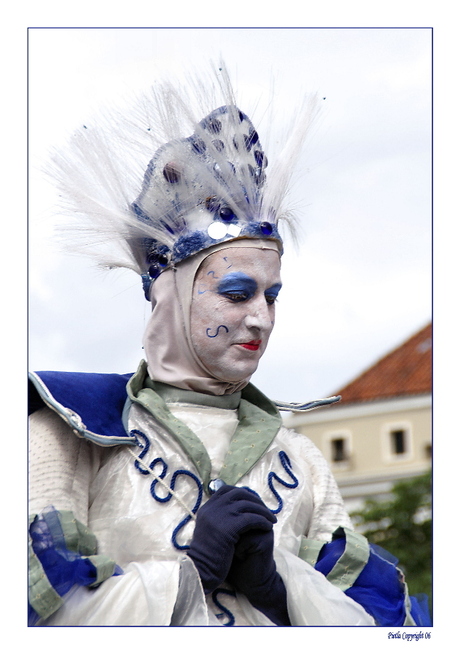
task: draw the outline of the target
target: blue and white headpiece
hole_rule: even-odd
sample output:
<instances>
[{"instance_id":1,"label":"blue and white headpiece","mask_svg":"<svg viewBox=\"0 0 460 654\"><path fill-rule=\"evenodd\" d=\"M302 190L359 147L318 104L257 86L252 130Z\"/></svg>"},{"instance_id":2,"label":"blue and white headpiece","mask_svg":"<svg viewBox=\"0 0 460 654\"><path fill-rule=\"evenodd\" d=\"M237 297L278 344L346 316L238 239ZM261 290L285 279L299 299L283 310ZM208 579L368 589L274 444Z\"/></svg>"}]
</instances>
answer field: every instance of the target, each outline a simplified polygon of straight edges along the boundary
<instances>
[{"instance_id":1,"label":"blue and white headpiece","mask_svg":"<svg viewBox=\"0 0 460 654\"><path fill-rule=\"evenodd\" d=\"M237 239L269 239L276 242L282 253L282 240L277 226L283 221L292 229L292 215L285 205L292 173L308 127L314 115L315 104L310 101L305 104L285 134L276 139L283 146L277 156L270 154L270 166L256 130L249 117L238 108L225 67L220 66L212 82L198 80L188 93L169 82L153 87L151 97L144 98L133 108L118 115L105 113L100 121L83 125L73 136L70 147L54 155L54 175L73 213L79 213L77 228L72 230L72 249L77 248L76 237L82 236L84 249L93 248L101 264L110 267L129 267L141 275L146 298L152 282L165 270L210 247Z\"/></svg>"},{"instance_id":2,"label":"blue and white headpiece","mask_svg":"<svg viewBox=\"0 0 460 654\"><path fill-rule=\"evenodd\" d=\"M235 239L252 238L277 240L282 251L282 241L277 228L276 208L265 209L263 202L263 189L266 178L267 158L260 143L258 135L249 117L233 105L220 107L201 120L190 137L170 142L159 149L147 168L141 193L131 207L139 220L155 225L157 230L163 230L159 239L143 239L147 269L143 276L146 295L151 282L165 269L214 245Z\"/></svg>"}]
</instances>

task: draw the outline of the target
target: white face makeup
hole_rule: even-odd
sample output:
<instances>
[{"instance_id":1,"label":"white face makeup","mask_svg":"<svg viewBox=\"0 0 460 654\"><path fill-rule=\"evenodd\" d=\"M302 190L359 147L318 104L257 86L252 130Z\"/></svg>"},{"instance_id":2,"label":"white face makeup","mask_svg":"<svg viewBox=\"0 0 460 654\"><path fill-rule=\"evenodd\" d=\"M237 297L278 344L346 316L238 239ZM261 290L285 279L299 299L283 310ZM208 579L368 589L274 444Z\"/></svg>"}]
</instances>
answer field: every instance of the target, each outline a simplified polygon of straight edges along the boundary
<instances>
[{"instance_id":1,"label":"white face makeup","mask_svg":"<svg viewBox=\"0 0 460 654\"><path fill-rule=\"evenodd\" d=\"M191 308L191 338L196 354L207 369L218 379L233 382L244 380L254 373L265 350L274 325L275 315L275 301L281 287L279 254L274 250L265 250L254 248L235 248L222 249L211 255L204 261L195 278Z\"/></svg>"}]
</instances>

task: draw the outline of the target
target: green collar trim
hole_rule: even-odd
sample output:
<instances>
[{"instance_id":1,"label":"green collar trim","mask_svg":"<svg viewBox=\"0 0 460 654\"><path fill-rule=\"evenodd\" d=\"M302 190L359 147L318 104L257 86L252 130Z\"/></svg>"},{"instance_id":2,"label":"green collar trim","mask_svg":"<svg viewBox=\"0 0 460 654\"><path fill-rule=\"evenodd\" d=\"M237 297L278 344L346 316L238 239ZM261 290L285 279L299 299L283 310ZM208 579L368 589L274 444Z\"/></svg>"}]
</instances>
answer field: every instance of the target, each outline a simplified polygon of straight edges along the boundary
<instances>
[{"instance_id":1,"label":"green collar trim","mask_svg":"<svg viewBox=\"0 0 460 654\"><path fill-rule=\"evenodd\" d=\"M219 476L225 483L234 485L253 467L269 447L280 429L282 422L279 412L274 404L252 385L248 384L242 391L238 409L239 424L231 441ZM158 384L148 378L146 361L142 361L137 371L128 383L127 390L130 400L142 406L173 436L196 467L204 484L207 493L211 474L211 460L201 440L181 421L170 412L164 398L164 384L157 388ZM172 393L167 391L166 396L171 399ZM187 394L189 404L192 395Z\"/></svg>"},{"instance_id":2,"label":"green collar trim","mask_svg":"<svg viewBox=\"0 0 460 654\"><path fill-rule=\"evenodd\" d=\"M340 527L333 533L333 540L341 537L345 537L345 547L344 551L337 561L332 569L327 576L328 580L343 591L345 591L352 587L366 565L370 555L370 550L368 541L364 536L350 529Z\"/></svg>"},{"instance_id":3,"label":"green collar trim","mask_svg":"<svg viewBox=\"0 0 460 654\"><path fill-rule=\"evenodd\" d=\"M242 391L242 397L238 411L239 424L232 439L221 470L220 477L226 484L234 485L256 464L266 451L276 436L282 424L282 419L276 406L257 389L252 384L248 384Z\"/></svg>"},{"instance_id":4,"label":"green collar trim","mask_svg":"<svg viewBox=\"0 0 460 654\"><path fill-rule=\"evenodd\" d=\"M316 564L322 547L328 542L323 540L308 539L306 536L302 535L300 547L298 555L302 560L308 563L314 568Z\"/></svg>"},{"instance_id":5,"label":"green collar trim","mask_svg":"<svg viewBox=\"0 0 460 654\"><path fill-rule=\"evenodd\" d=\"M181 403L198 405L214 407L226 409L237 409L241 399L241 392L228 395L216 396L178 388L173 386L152 380L147 376L144 382L144 387L153 389L158 394L168 403Z\"/></svg>"},{"instance_id":6,"label":"green collar trim","mask_svg":"<svg viewBox=\"0 0 460 654\"><path fill-rule=\"evenodd\" d=\"M63 603L63 599L52 586L48 579L38 558L33 551L32 543L29 541L28 550L29 584L28 595L29 602L34 611L43 619L47 618L59 608Z\"/></svg>"},{"instance_id":7,"label":"green collar trim","mask_svg":"<svg viewBox=\"0 0 460 654\"><path fill-rule=\"evenodd\" d=\"M137 371L127 384L127 391L129 399L133 402L139 404L149 412L161 426L169 432L181 446L184 451L196 467L206 487L210 480L211 464L208 453L200 440L187 426L170 412L163 398L154 390L145 383L148 378L146 361L142 361Z\"/></svg>"},{"instance_id":8,"label":"green collar trim","mask_svg":"<svg viewBox=\"0 0 460 654\"><path fill-rule=\"evenodd\" d=\"M335 564L327 576L328 581L342 590L345 591L352 587L366 565L368 561L370 553L369 544L366 538L362 535L348 528L340 527L335 530L332 536L332 540L345 536L345 546L344 551ZM327 541L312 540L302 536L300 549L298 556L303 560L315 567L321 550Z\"/></svg>"}]
</instances>

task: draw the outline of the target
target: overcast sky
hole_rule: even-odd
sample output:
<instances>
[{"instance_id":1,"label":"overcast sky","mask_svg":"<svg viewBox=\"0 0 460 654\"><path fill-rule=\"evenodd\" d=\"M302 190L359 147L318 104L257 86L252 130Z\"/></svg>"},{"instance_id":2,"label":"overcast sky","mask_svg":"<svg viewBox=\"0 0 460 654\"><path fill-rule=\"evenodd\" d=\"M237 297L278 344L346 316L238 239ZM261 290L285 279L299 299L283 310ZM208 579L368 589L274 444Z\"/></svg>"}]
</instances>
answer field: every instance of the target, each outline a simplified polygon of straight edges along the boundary
<instances>
[{"instance_id":1,"label":"overcast sky","mask_svg":"<svg viewBox=\"0 0 460 654\"><path fill-rule=\"evenodd\" d=\"M302 92L317 92L322 99L322 111L302 156L293 197L302 225L301 244L297 253L288 242L283 260L283 288L277 307L277 323L268 349L253 380L269 397L287 401L309 400L331 394L431 320L431 30L422 29L295 29L38 29L29 31L30 257L30 367L35 370L52 369L109 372L130 372L142 357L141 338L150 311L137 276L130 272L98 272L91 260L60 252L52 240L55 194L40 170L50 147L62 145L73 129L91 118L94 112L154 83L158 76L181 75L185 70L206 68L210 59L224 58L238 92L239 106L244 110L269 88L273 76L281 106L294 106ZM282 127L284 113L277 115Z\"/></svg>"}]
</instances>

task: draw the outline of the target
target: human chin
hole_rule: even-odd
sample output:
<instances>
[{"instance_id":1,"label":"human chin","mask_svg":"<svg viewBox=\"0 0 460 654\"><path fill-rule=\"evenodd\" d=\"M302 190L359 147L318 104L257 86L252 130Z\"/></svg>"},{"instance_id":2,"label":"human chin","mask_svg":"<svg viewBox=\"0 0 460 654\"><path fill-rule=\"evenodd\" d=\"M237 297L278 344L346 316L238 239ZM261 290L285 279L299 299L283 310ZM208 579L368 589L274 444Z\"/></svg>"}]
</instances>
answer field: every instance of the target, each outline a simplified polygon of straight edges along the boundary
<instances>
[{"instance_id":1,"label":"human chin","mask_svg":"<svg viewBox=\"0 0 460 654\"><path fill-rule=\"evenodd\" d=\"M213 376L221 380L229 382L237 382L245 380L251 377L257 369L261 357L266 347L266 343L261 343L257 346L247 347L247 344L253 345L250 340L245 343L230 343L225 347L218 348L209 347L205 350L194 345L198 355L203 364Z\"/></svg>"}]
</instances>

